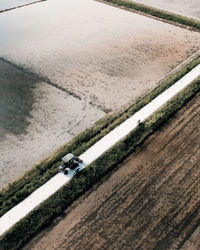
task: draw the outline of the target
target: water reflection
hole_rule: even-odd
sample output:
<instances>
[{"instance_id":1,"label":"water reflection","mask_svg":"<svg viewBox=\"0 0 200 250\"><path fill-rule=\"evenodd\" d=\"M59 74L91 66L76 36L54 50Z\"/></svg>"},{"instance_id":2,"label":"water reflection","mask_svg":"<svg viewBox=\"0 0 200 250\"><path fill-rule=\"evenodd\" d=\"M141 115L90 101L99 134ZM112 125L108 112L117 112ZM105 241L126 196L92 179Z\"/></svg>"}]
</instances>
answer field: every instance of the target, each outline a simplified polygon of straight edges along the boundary
<instances>
[{"instance_id":1,"label":"water reflection","mask_svg":"<svg viewBox=\"0 0 200 250\"><path fill-rule=\"evenodd\" d=\"M38 1L36 0L0 0L0 12L6 10L18 7L32 3Z\"/></svg>"},{"instance_id":2,"label":"water reflection","mask_svg":"<svg viewBox=\"0 0 200 250\"><path fill-rule=\"evenodd\" d=\"M32 91L38 81L35 77L27 74L8 63L4 61L0 60L0 140L3 139L6 134L9 133L17 134L25 132L25 130L29 123L28 124L27 118L31 116L29 114L32 109L33 101L33 95Z\"/></svg>"}]
</instances>

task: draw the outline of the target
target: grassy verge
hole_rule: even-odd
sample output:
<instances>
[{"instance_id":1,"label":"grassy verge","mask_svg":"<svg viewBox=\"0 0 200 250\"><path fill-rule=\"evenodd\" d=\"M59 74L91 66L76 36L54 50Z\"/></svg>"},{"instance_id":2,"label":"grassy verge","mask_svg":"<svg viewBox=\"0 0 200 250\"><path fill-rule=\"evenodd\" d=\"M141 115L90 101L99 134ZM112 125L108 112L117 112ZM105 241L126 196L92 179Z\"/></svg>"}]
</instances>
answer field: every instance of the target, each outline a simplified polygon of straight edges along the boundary
<instances>
[{"instance_id":1,"label":"grassy verge","mask_svg":"<svg viewBox=\"0 0 200 250\"><path fill-rule=\"evenodd\" d=\"M135 148L138 145L148 136L155 131L171 116L187 102L197 93L200 91L200 78L198 78L187 87L179 93L171 100L162 107L143 123L142 123L126 137L110 149L94 162L85 169L76 175L73 179L47 200L43 202L40 206L35 209L27 216L15 225L5 234L0 238L0 249L18 249L39 230L43 228L57 216L71 203L78 197L87 190L106 174L124 160Z\"/></svg>"},{"instance_id":2,"label":"grassy verge","mask_svg":"<svg viewBox=\"0 0 200 250\"><path fill-rule=\"evenodd\" d=\"M200 21L190 18L186 17L176 14L163 10L162 10L148 6L138 3L132 1L124 0L99 0L102 2L107 2L113 5L119 6L120 7L124 7L128 9L133 9L147 14L153 16L177 23L179 23L183 25L189 26L196 29L200 30Z\"/></svg>"},{"instance_id":3,"label":"grassy verge","mask_svg":"<svg viewBox=\"0 0 200 250\"><path fill-rule=\"evenodd\" d=\"M92 128L88 129L81 133L68 143L62 146L53 153L47 158L43 160L31 169L25 172L25 174L15 181L11 183L0 192L0 216L2 215L14 206L21 201L57 173L57 169L60 163L62 156L70 152L75 153L73 154L78 155L84 152L96 142L125 120L132 115L173 84L193 68L200 63L200 58L196 58L195 60L184 66L178 71L169 76L161 83L159 87L155 89L146 96L137 102L128 109L122 113L116 116L107 116L96 123Z\"/></svg>"}]
</instances>

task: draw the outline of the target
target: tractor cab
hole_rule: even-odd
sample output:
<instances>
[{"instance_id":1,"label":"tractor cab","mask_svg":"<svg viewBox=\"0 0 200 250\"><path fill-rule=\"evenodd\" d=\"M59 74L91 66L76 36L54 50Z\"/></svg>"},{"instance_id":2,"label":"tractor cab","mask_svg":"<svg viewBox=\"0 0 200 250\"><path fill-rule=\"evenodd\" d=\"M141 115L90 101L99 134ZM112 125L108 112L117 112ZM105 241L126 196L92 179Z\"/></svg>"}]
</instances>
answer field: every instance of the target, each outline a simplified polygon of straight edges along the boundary
<instances>
[{"instance_id":1,"label":"tractor cab","mask_svg":"<svg viewBox=\"0 0 200 250\"><path fill-rule=\"evenodd\" d=\"M79 172L80 169L79 166L83 161L80 158L76 157L71 153L68 154L62 158L63 163L59 167L59 172L66 174L68 174L69 171L72 170L76 173Z\"/></svg>"}]
</instances>

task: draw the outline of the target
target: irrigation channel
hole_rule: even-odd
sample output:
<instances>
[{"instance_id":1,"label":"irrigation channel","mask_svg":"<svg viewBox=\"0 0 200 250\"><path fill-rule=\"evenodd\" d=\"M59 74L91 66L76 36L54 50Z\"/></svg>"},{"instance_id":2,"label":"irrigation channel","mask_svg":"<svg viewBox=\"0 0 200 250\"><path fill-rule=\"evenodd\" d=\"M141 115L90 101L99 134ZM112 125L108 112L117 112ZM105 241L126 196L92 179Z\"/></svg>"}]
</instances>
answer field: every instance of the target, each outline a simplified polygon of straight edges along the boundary
<instances>
[{"instance_id":1,"label":"irrigation channel","mask_svg":"<svg viewBox=\"0 0 200 250\"><path fill-rule=\"evenodd\" d=\"M200 75L200 64L197 66L178 81L172 86L166 90L145 106L124 122L114 129L91 147L85 152L79 156L83 161L85 163L82 169L94 161L106 151L116 143L131 132L132 130L138 126L138 121L142 122L143 121L150 116L164 104L177 94L179 92L187 86L195 79ZM41 203L52 195L65 184L73 177L72 173L65 175L61 173L58 173L24 200L10 210L6 213L0 218L0 235L1 235L11 228L14 224L27 215L27 214Z\"/></svg>"}]
</instances>

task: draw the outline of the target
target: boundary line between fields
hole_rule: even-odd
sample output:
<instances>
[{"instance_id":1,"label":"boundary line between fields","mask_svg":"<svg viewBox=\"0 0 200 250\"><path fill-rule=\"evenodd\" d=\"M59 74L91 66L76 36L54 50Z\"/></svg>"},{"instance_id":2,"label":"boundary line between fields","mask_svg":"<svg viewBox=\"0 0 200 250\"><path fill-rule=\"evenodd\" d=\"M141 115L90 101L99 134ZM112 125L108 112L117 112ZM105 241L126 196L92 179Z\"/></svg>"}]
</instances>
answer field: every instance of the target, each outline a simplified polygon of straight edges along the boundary
<instances>
[{"instance_id":1,"label":"boundary line between fields","mask_svg":"<svg viewBox=\"0 0 200 250\"><path fill-rule=\"evenodd\" d=\"M172 98L187 86L200 75L200 63L173 85L166 90L125 121L110 132L97 142L85 152L79 156L84 162L86 164L81 170L85 168L85 166L89 165L110 148L126 136L135 128L141 123L145 120ZM16 223L30 212L41 203L52 195L65 184L71 180L73 176L73 172L66 176L64 174L58 173L24 200L18 204L6 213L0 218L0 235L4 234L8 230Z\"/></svg>"}]
</instances>

